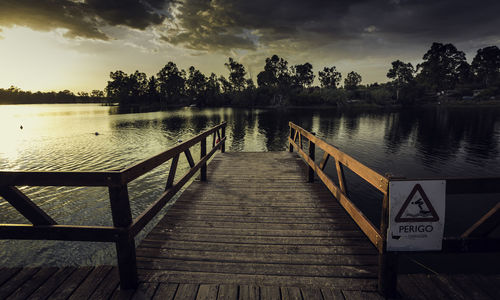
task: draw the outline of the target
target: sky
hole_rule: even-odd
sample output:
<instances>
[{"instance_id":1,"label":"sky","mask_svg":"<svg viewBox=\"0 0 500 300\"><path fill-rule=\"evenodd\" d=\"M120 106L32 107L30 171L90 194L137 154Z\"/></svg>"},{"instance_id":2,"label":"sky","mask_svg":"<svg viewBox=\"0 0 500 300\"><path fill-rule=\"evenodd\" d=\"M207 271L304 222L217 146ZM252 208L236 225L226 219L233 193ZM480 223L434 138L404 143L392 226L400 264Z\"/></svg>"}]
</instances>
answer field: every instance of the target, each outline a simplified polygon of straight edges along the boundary
<instances>
[{"instance_id":1,"label":"sky","mask_svg":"<svg viewBox=\"0 0 500 300\"><path fill-rule=\"evenodd\" d=\"M496 0L307 0L78 0L0 0L0 88L15 86L25 90L44 91L69 89L74 92L105 88L111 71L121 70L128 73L138 70L154 76L169 60L175 62L180 68L187 69L192 65L207 75L211 73L227 76L228 72L223 64L231 57L243 64L254 80L264 66L265 58L276 54L285 59L292 65L310 62L316 74L325 67L336 66L343 76L352 70L361 74L364 84L388 81L386 75L392 61L399 59L417 65L433 42L452 43L466 54L470 63L478 48L494 45L500 46L500 1Z\"/></svg>"}]
</instances>

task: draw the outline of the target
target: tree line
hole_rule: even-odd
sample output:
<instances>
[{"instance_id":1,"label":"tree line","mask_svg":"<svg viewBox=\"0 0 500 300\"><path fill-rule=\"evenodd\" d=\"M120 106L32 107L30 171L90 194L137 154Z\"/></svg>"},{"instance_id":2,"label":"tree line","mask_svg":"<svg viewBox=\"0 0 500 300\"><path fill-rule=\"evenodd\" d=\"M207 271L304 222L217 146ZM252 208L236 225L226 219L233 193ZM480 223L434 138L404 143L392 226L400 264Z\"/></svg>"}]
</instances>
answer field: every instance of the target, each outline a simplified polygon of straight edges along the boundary
<instances>
[{"instance_id":1,"label":"tree line","mask_svg":"<svg viewBox=\"0 0 500 300\"><path fill-rule=\"evenodd\" d=\"M55 92L54 91L48 92L34 92L22 90L14 86L9 87L11 88L5 89L0 88L0 104L36 104L59 103L97 103L106 102L105 94L104 91L94 90L90 93L84 92L80 92L76 94L68 90L66 90Z\"/></svg>"},{"instance_id":2,"label":"tree line","mask_svg":"<svg viewBox=\"0 0 500 300\"><path fill-rule=\"evenodd\" d=\"M110 78L104 91L95 90L89 94L82 92L76 95L67 90L59 92L37 93L26 92L13 87L9 89L0 89L0 103L100 102L105 99L109 103L118 103L123 106L152 106L162 108L191 105L202 106L279 106L336 105L340 106L353 101L362 101L381 105L392 104L408 105L444 99L484 100L489 99L500 99L500 50L496 45L478 49L470 65L466 59L466 55L452 44L433 43L429 50L422 56L422 62L414 66L410 63L399 60L393 61L387 73L388 82L363 85L361 75L354 71L349 72L344 78L334 65L325 67L315 74L312 64L308 62L291 66L284 58L274 55L265 59L264 68L257 75L255 84L243 65L230 57L225 65L229 73L227 77L211 73L208 77L192 65L187 71L179 68L174 62L169 62L156 74L149 77L144 73L139 71L129 74L119 70L110 73ZM319 85L314 85L316 77Z\"/></svg>"},{"instance_id":3,"label":"tree line","mask_svg":"<svg viewBox=\"0 0 500 300\"><path fill-rule=\"evenodd\" d=\"M488 99L500 96L500 50L496 45L479 49L471 64L467 62L465 53L459 50L452 44L433 43L431 47L423 56L423 61L414 67L411 63L399 60L393 61L386 75L391 80L387 83L362 85L362 76L354 71L349 72L344 79L335 66L325 67L315 75L313 66L308 62L291 66L285 59L276 55L266 58L263 70L258 73L256 85L242 64L230 57L225 65L229 73L228 77L211 73L208 77L192 65L187 71L178 68L174 62L169 62L155 75L148 78L145 73L138 71L129 75L121 71L112 72L105 90L109 100L125 105L130 104L160 104L165 107L191 105L202 106L254 106L285 105L342 105L352 100L363 100L367 102L379 104L413 104L424 101L435 101L444 95L460 99L471 99L474 95L478 99ZM313 86L316 76L320 86Z\"/></svg>"}]
</instances>

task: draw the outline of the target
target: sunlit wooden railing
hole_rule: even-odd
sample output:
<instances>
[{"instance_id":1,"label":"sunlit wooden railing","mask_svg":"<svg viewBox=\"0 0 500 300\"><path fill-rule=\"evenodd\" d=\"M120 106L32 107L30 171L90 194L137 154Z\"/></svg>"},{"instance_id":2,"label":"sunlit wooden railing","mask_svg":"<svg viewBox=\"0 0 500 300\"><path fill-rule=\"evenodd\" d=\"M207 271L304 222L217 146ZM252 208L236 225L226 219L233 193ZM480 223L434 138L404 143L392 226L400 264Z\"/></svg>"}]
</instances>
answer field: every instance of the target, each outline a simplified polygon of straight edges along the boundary
<instances>
[{"instance_id":1,"label":"sunlit wooden railing","mask_svg":"<svg viewBox=\"0 0 500 300\"><path fill-rule=\"evenodd\" d=\"M389 182L400 180L411 180L406 178L394 178L388 175L384 176L367 167L355 159L295 124L290 121L289 126L289 151L293 152L295 147L308 166L308 180L313 183L315 175L320 179L376 248L379 254L378 288L380 293L388 297L396 296L398 252L388 252L386 243L389 220ZM500 226L500 201L460 236L456 237L444 237L442 243L442 252L446 253L453 252L500 252L500 239L488 236ZM381 220L378 226L374 225L350 199L344 172L344 167L348 168L379 191L382 197ZM431 178L446 180L446 195L459 194L500 193L500 177L493 178ZM330 158L333 158L338 179L338 186L324 171L326 165ZM316 147L323 151L323 155L318 165L315 158ZM306 153L303 148L304 138L308 144Z\"/></svg>"},{"instance_id":2,"label":"sunlit wooden railing","mask_svg":"<svg viewBox=\"0 0 500 300\"><path fill-rule=\"evenodd\" d=\"M125 289L134 288L138 285L134 238L196 173L200 170L200 180L207 181L207 163L211 156L219 149L224 153L226 140L225 131L227 123L224 122L182 143L159 154L119 171L87 172L51 172L17 171L0 171L0 195L33 224L0 224L0 239L56 240L75 241L114 242L116 246L121 288ZM113 226L86 226L64 225L59 224L40 208L27 196L19 190L17 186L94 186L108 187L112 214ZM132 220L127 184L137 178L170 160L172 160L164 192L143 212L136 218ZM189 171L174 183L178 162L183 152L190 166ZM200 159L196 164L189 149L200 142ZM212 135L212 147L207 154L207 139Z\"/></svg>"}]
</instances>

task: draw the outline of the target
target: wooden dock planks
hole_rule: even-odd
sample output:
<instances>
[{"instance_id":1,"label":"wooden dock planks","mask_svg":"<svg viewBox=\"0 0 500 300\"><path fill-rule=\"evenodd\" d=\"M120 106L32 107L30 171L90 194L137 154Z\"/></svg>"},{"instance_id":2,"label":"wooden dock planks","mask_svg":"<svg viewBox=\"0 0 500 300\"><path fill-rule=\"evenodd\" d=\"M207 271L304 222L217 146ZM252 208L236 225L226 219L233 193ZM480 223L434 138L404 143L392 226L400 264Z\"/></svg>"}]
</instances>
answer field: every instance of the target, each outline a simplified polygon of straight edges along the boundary
<instances>
[{"instance_id":1,"label":"wooden dock planks","mask_svg":"<svg viewBox=\"0 0 500 300\"><path fill-rule=\"evenodd\" d=\"M325 188L319 183L308 183L303 162L294 154L283 152L269 153L219 153L208 166L207 182L196 181L186 190L158 224L139 245L136 250L140 284L136 290L120 290L118 270L112 266L51 268L18 268L0 269L0 298L5 299L277 299L382 299L376 291L377 252L367 239ZM496 275L438 275L399 275L398 290L402 299L497 299L499 295L500 277Z\"/></svg>"},{"instance_id":2,"label":"wooden dock planks","mask_svg":"<svg viewBox=\"0 0 500 300\"><path fill-rule=\"evenodd\" d=\"M208 283L240 284L258 286L264 284L284 287L292 281L298 286L328 286L334 288L375 290L377 261L375 249L321 183L308 183L303 163L296 154L284 152L269 152L265 153L230 153L218 154L209 165L207 174L208 182L196 181L190 185L160 222L137 248L139 274L149 281L161 281L167 278L175 283L189 278L189 282Z\"/></svg>"}]
</instances>

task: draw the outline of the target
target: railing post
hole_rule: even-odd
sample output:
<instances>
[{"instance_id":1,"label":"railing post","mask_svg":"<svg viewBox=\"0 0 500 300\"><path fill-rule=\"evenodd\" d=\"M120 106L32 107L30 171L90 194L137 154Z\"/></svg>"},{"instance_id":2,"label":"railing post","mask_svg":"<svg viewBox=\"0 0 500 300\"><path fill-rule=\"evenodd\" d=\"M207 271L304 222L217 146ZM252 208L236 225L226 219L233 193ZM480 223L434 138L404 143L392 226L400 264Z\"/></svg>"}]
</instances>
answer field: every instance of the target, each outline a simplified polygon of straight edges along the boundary
<instances>
[{"instance_id":1,"label":"railing post","mask_svg":"<svg viewBox=\"0 0 500 300\"><path fill-rule=\"evenodd\" d=\"M222 131L221 136L221 140L223 140L226 136L225 132L226 128L226 124L224 124L221 129ZM221 153L224 153L225 151L225 141L223 141L221 147Z\"/></svg>"},{"instance_id":2,"label":"railing post","mask_svg":"<svg viewBox=\"0 0 500 300\"><path fill-rule=\"evenodd\" d=\"M309 141L309 156L314 162L315 160L315 145L310 139ZM310 166L309 165L308 172L308 182L314 182L314 173L315 175L314 169ZM313 135L316 135L314 134L316 133L312 132Z\"/></svg>"},{"instance_id":3,"label":"railing post","mask_svg":"<svg viewBox=\"0 0 500 300\"><path fill-rule=\"evenodd\" d=\"M200 160L204 158L206 155L206 137L204 137L201 139L200 150L201 148L200 155ZM207 179L207 164L205 163L201 166L200 175L200 180L202 181L206 181Z\"/></svg>"},{"instance_id":4,"label":"railing post","mask_svg":"<svg viewBox=\"0 0 500 300\"><path fill-rule=\"evenodd\" d=\"M380 230L382 243L379 249L378 264L379 262L378 277L378 290L380 294L386 298L393 298L397 296L397 273L398 257L396 253L392 252L387 252L387 235L389 220L389 189L384 196L382 204L381 223Z\"/></svg>"},{"instance_id":5,"label":"railing post","mask_svg":"<svg viewBox=\"0 0 500 300\"><path fill-rule=\"evenodd\" d=\"M127 234L119 237L118 241L116 241L116 247L121 289L135 289L138 285L138 281L136 261L135 239ZM132 218L127 187L127 185L122 185L117 187L109 187L109 191L112 215L113 223L115 227L127 228L132 222Z\"/></svg>"},{"instance_id":6,"label":"railing post","mask_svg":"<svg viewBox=\"0 0 500 300\"><path fill-rule=\"evenodd\" d=\"M288 125L290 126L290 140L291 139L293 140L295 132L295 131L291 126L292 125ZM289 152L293 152L293 146L291 142L289 142Z\"/></svg>"}]
</instances>

